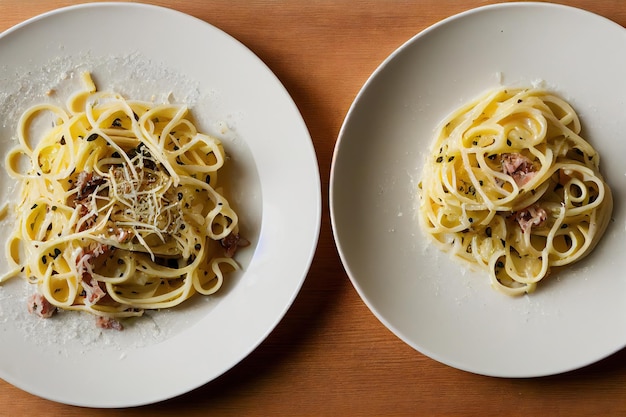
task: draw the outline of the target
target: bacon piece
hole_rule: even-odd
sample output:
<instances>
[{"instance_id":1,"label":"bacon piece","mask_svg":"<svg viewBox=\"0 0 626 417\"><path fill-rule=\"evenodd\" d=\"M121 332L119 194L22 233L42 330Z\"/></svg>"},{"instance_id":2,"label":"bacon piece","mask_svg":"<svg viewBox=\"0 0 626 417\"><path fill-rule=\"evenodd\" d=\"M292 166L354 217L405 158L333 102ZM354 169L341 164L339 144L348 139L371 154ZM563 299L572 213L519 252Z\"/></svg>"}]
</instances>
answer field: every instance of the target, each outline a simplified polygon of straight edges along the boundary
<instances>
[{"instance_id":1,"label":"bacon piece","mask_svg":"<svg viewBox=\"0 0 626 417\"><path fill-rule=\"evenodd\" d=\"M528 232L534 227L539 227L546 221L547 217L547 212L541 207L537 205L533 205L526 208L515 213L515 219L518 223L524 233Z\"/></svg>"},{"instance_id":2,"label":"bacon piece","mask_svg":"<svg viewBox=\"0 0 626 417\"><path fill-rule=\"evenodd\" d=\"M95 243L87 248L83 248L79 254L76 259L76 263L78 268L78 272L82 273L89 270L89 265L91 261L107 253L111 250L110 246L99 243Z\"/></svg>"},{"instance_id":3,"label":"bacon piece","mask_svg":"<svg viewBox=\"0 0 626 417\"><path fill-rule=\"evenodd\" d=\"M518 186L522 186L535 176L535 168L531 160L525 156L519 153L506 153L501 155L502 171L506 174L510 175L515 181Z\"/></svg>"},{"instance_id":4,"label":"bacon piece","mask_svg":"<svg viewBox=\"0 0 626 417\"><path fill-rule=\"evenodd\" d=\"M57 308L46 299L43 295L38 293L33 293L28 299L28 310L31 314L35 314L43 318L49 318L53 316L56 312Z\"/></svg>"},{"instance_id":5,"label":"bacon piece","mask_svg":"<svg viewBox=\"0 0 626 417\"><path fill-rule=\"evenodd\" d=\"M83 171L79 173L76 182L76 187L78 191L76 197L77 200L82 200L95 191L99 185L105 184L106 179L100 176L94 174L90 172Z\"/></svg>"},{"instance_id":6,"label":"bacon piece","mask_svg":"<svg viewBox=\"0 0 626 417\"><path fill-rule=\"evenodd\" d=\"M101 316L97 316L96 319L96 326L103 329L112 329L116 330L121 331L124 329L122 323L115 319L108 317Z\"/></svg>"},{"instance_id":7,"label":"bacon piece","mask_svg":"<svg viewBox=\"0 0 626 417\"><path fill-rule=\"evenodd\" d=\"M92 263L96 258L105 254L111 250L109 246L101 244L96 244L96 245L86 250L83 249L76 259L77 270L78 274L81 278L81 284L85 292L85 300L90 306L96 303L106 295L106 293L100 286L98 281L92 277L91 272Z\"/></svg>"},{"instance_id":8,"label":"bacon piece","mask_svg":"<svg viewBox=\"0 0 626 417\"><path fill-rule=\"evenodd\" d=\"M92 305L96 303L106 295L105 291L101 288L97 280L92 277L89 273L84 273L82 277L81 284L85 292L85 300L87 304Z\"/></svg>"},{"instance_id":9,"label":"bacon piece","mask_svg":"<svg viewBox=\"0 0 626 417\"><path fill-rule=\"evenodd\" d=\"M90 211L88 197L96 191L97 187L102 184L106 183L106 179L102 177L86 171L81 171L77 177L75 187L77 191L73 201L74 207L78 208L79 212L81 218L85 218L81 224L78 231L82 231L91 227L95 224L96 218L95 214L86 219L86 217Z\"/></svg>"},{"instance_id":10,"label":"bacon piece","mask_svg":"<svg viewBox=\"0 0 626 417\"><path fill-rule=\"evenodd\" d=\"M249 246L250 242L244 238L243 238L237 233L231 233L220 241L223 248L225 248L225 257L233 257L239 247L244 247Z\"/></svg>"}]
</instances>

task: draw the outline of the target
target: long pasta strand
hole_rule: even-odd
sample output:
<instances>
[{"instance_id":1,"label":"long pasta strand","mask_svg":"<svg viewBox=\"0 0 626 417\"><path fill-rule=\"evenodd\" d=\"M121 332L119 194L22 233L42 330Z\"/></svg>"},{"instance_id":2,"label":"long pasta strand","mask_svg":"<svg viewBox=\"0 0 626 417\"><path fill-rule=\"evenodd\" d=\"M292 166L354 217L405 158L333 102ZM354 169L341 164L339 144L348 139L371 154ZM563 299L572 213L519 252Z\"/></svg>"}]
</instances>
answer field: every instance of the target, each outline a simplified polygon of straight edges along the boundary
<instances>
[{"instance_id":1,"label":"long pasta strand","mask_svg":"<svg viewBox=\"0 0 626 417\"><path fill-rule=\"evenodd\" d=\"M439 248L457 258L488 271L491 282L496 289L510 295L529 293L549 274L552 267L567 265L582 259L594 248L608 224L612 210L612 194L599 171L599 155L591 145L580 136L581 126L576 112L565 100L545 90L500 88L488 92L455 111L441 124L423 170L420 186L420 223L424 231Z\"/></svg>"},{"instance_id":2,"label":"long pasta strand","mask_svg":"<svg viewBox=\"0 0 626 417\"><path fill-rule=\"evenodd\" d=\"M7 257L13 268L0 282L21 274L37 286L39 292L56 308L86 311L101 317L116 318L141 315L145 309L163 309L178 305L196 293L211 294L219 290L225 272L239 268L232 256L237 246L243 244L238 234L238 217L219 188L218 173L226 161L223 147L218 139L197 131L185 107L167 104L155 106L151 103L126 100L118 93L97 91L90 74L86 73L83 79L85 88L71 96L65 109L52 105L36 106L25 112L19 123L19 143L7 156L7 171L21 183L21 197L16 209L17 223L7 243ZM28 134L32 121L45 112L54 114L54 125L34 147ZM27 170L21 170L19 161L26 159L31 163Z\"/></svg>"}]
</instances>

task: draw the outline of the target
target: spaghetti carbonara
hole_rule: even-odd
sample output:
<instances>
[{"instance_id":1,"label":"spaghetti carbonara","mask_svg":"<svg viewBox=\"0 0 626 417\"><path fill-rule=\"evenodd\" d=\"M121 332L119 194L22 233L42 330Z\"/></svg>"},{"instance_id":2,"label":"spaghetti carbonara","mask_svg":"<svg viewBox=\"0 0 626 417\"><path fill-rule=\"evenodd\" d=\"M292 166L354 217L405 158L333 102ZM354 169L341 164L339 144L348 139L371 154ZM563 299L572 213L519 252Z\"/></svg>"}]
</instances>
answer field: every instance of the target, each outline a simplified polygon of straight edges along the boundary
<instances>
[{"instance_id":1,"label":"spaghetti carbonara","mask_svg":"<svg viewBox=\"0 0 626 417\"><path fill-rule=\"evenodd\" d=\"M570 105L562 99L542 89L513 89L501 88L492 91L455 111L441 125L423 171L420 187L420 224L437 246L457 259L461 259L488 271L493 286L506 294L514 295L532 292L538 282L548 275L552 267L560 267L580 260L594 248L608 224L612 210L612 198L610 190L599 172L599 154L579 135L581 128L578 116Z\"/></svg>"},{"instance_id":2,"label":"spaghetti carbonara","mask_svg":"<svg viewBox=\"0 0 626 417\"><path fill-rule=\"evenodd\" d=\"M122 329L120 318L141 315L145 309L162 309L176 306L196 293L207 295L216 292L222 284L224 273L239 267L232 257L237 247L247 243L238 235L238 218L218 186L218 172L225 162L225 153L220 140L197 131L184 106L125 100L119 93L98 91L89 73L85 73L82 80L85 88L69 97L66 109L50 104L35 105L22 114L18 127L18 144L7 156L6 164L9 174L21 183L21 196L16 208L17 223L7 242L7 257L12 270L0 280L22 275L37 286L37 291L28 302L28 308L46 318L58 309L86 311L95 314L100 327ZM53 116L53 127L45 132L35 145L30 127L45 114Z\"/></svg>"}]
</instances>

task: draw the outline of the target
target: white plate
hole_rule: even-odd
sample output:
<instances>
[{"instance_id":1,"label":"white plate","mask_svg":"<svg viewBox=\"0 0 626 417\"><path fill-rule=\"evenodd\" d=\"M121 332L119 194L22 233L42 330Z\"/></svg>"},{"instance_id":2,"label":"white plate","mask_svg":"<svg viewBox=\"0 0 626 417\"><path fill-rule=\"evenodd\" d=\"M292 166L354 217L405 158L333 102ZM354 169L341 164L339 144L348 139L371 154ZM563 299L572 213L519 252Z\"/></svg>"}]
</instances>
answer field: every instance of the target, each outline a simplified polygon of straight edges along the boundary
<instances>
[{"instance_id":1,"label":"white plate","mask_svg":"<svg viewBox=\"0 0 626 417\"><path fill-rule=\"evenodd\" d=\"M254 350L282 319L300 289L308 271L317 244L321 215L321 195L318 165L308 130L291 98L277 78L253 53L227 34L200 20L168 9L139 4L99 3L56 10L23 23L0 35L0 151L4 154L13 143L16 118L27 105L47 99L54 100L72 89L81 70L91 70L100 89L115 89L135 99L167 99L188 103L201 129L220 136L231 159L232 201L239 214L243 233L253 244L236 255L244 271L228 279L226 286L215 297L196 297L189 305L169 311L151 314L122 332L96 330L92 317L68 313L46 321L24 313L27 283L15 279L0 288L0 377L18 387L39 396L59 402L92 407L125 407L155 402L187 392L221 375ZM16 188L2 171L0 178L1 199L11 199ZM44 92L52 88L57 92L48 99Z\"/></svg>"},{"instance_id":2,"label":"white plate","mask_svg":"<svg viewBox=\"0 0 626 417\"><path fill-rule=\"evenodd\" d=\"M482 7L451 17L418 34L388 57L364 85L345 119L336 146L331 173L330 200L332 226L343 263L356 290L379 320L410 346L432 358L456 368L480 374L505 377L529 377L559 373L587 365L621 349L626 343L626 214L624 207L626 141L622 140L626 129L626 31L615 23L582 10L550 4L512 3ZM543 84L569 100L581 117L585 136L601 154L601 168L615 194L614 218L598 248L585 261L567 268L528 296L513 299L495 292L483 274L469 272L428 244L418 227L416 209L418 204L417 187L425 155L433 139L435 126L453 109L500 83L507 85Z\"/></svg>"}]
</instances>

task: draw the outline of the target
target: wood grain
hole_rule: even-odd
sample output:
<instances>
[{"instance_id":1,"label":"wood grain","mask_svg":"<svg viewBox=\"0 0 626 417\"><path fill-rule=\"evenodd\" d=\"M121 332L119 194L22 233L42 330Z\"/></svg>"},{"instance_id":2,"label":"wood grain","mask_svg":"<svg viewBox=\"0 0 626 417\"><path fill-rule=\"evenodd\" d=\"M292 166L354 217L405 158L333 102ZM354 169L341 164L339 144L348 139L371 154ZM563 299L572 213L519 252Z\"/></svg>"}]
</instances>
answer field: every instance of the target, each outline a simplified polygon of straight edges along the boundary
<instances>
[{"instance_id":1,"label":"wood grain","mask_svg":"<svg viewBox=\"0 0 626 417\"><path fill-rule=\"evenodd\" d=\"M226 374L188 394L158 404L123 410L86 409L59 404L37 398L0 380L0 416L62 415L67 416L146 416L263 415L286 416L382 415L389 416L416 415L443 416L482 415L626 415L626 351L621 351L598 363L577 371L550 377L530 379L502 379L479 376L448 367L420 354L399 340L374 317L357 295L343 269L334 245L329 219L327 194L333 148L343 119L354 97L373 70L395 49L421 30L450 15L493 2L476 0L370 1L262 1L188 0L183 2L158 0L151 3L182 11L208 22L235 37L260 57L279 77L297 104L309 128L318 157L323 189L323 217L321 235L313 264L301 292L284 319L261 346ZM63 0L0 0L0 31L38 14L76 2ZM626 26L626 4L617 0L571 0L563 3L587 9Z\"/></svg>"}]
</instances>

